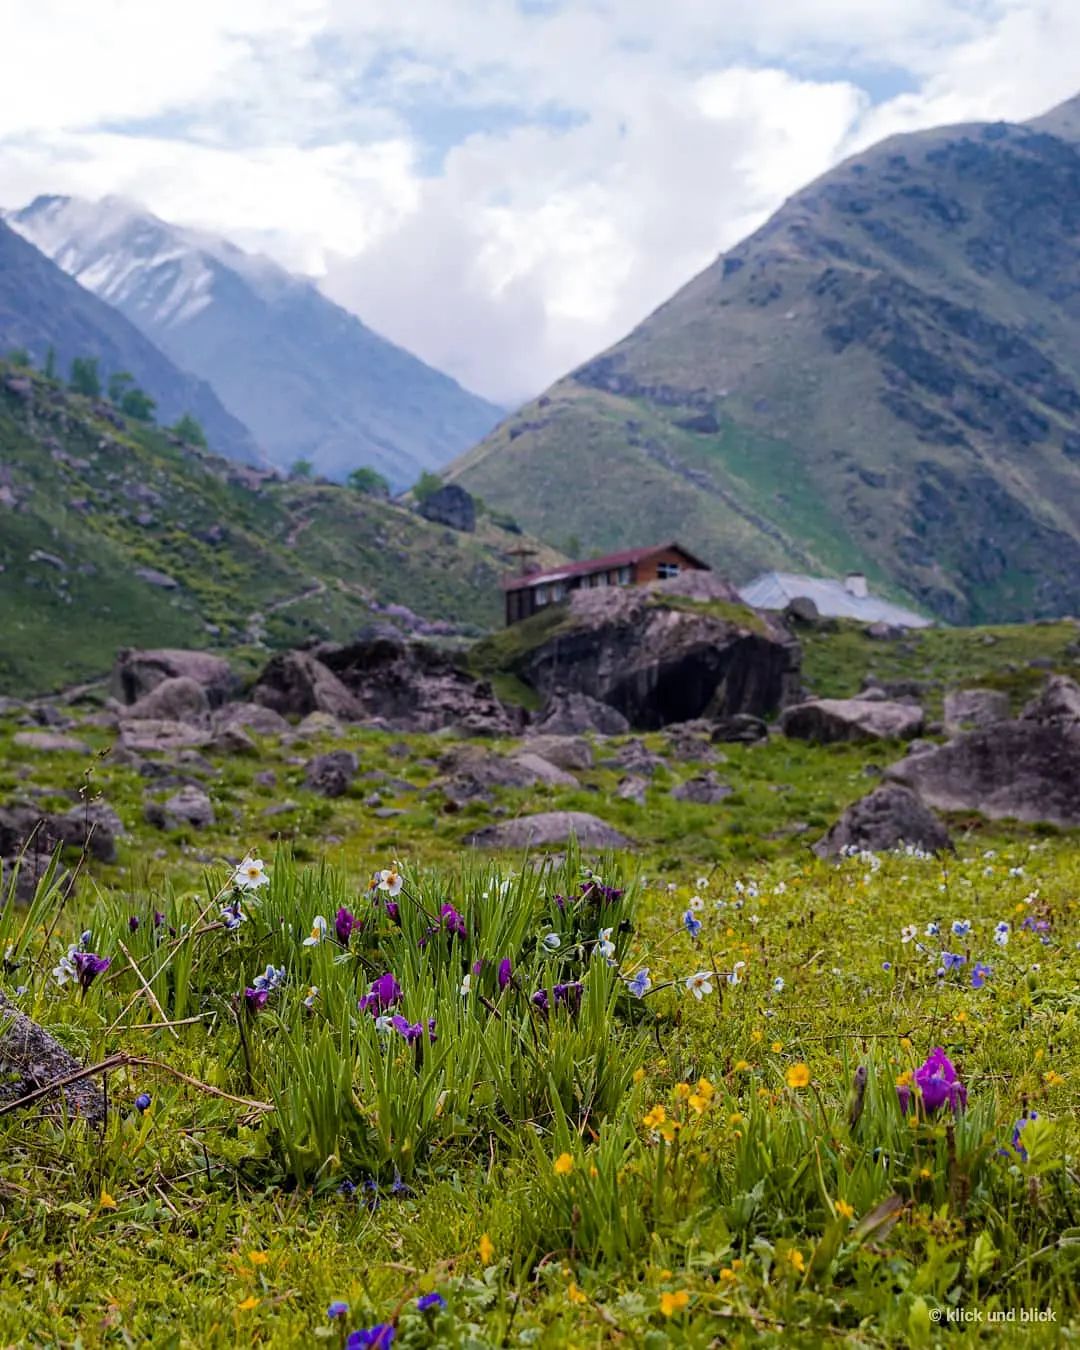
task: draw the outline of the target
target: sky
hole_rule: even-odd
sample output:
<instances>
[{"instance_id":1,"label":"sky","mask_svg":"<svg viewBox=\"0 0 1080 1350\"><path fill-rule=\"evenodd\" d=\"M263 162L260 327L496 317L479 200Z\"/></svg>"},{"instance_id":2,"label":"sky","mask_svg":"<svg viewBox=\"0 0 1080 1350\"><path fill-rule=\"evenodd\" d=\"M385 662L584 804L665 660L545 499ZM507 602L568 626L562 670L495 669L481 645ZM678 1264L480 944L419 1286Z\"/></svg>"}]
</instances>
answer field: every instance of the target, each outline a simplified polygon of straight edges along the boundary
<instances>
[{"instance_id":1,"label":"sky","mask_svg":"<svg viewBox=\"0 0 1080 1350\"><path fill-rule=\"evenodd\" d=\"M518 404L619 338L699 270L763 222L787 196L848 154L888 134L948 122L1026 118L1080 92L1080 0L183 0L6 0L0 59L0 207L17 208L41 192L127 196L169 221L211 230L317 279L326 294L382 333L497 403Z\"/></svg>"}]
</instances>

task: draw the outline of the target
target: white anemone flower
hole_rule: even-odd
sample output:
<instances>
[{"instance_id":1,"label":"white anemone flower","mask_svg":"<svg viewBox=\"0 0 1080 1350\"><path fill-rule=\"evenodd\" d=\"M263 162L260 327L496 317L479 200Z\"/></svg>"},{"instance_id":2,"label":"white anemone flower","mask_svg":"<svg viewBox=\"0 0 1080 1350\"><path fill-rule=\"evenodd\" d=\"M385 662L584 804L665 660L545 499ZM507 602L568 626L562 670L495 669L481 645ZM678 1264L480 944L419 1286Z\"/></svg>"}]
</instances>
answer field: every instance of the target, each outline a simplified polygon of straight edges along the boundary
<instances>
[{"instance_id":1,"label":"white anemone flower","mask_svg":"<svg viewBox=\"0 0 1080 1350\"><path fill-rule=\"evenodd\" d=\"M327 931L327 921L322 915L317 915L313 920L310 935L302 941L304 946L315 946L321 943Z\"/></svg>"},{"instance_id":2,"label":"white anemone flower","mask_svg":"<svg viewBox=\"0 0 1080 1350\"><path fill-rule=\"evenodd\" d=\"M269 884L270 879L265 870L265 863L260 859L248 856L236 867L231 883L236 887L243 890L254 890Z\"/></svg>"},{"instance_id":3,"label":"white anemone flower","mask_svg":"<svg viewBox=\"0 0 1080 1350\"><path fill-rule=\"evenodd\" d=\"M685 986L699 1002L704 996L712 993L714 987L712 982L714 978L712 971L700 971L685 978Z\"/></svg>"},{"instance_id":4,"label":"white anemone flower","mask_svg":"<svg viewBox=\"0 0 1080 1350\"><path fill-rule=\"evenodd\" d=\"M382 870L378 873L376 878L378 889L387 893L392 897L396 897L401 892L403 885L403 878L396 863L392 868Z\"/></svg>"}]
</instances>

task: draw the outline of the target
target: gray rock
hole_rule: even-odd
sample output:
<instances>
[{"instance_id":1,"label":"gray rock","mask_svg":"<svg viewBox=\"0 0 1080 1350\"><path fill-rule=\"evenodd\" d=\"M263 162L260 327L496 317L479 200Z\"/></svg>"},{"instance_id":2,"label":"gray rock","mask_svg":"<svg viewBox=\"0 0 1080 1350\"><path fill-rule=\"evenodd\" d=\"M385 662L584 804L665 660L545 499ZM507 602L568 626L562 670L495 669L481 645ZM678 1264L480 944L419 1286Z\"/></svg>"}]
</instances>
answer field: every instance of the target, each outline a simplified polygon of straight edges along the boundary
<instances>
[{"instance_id":1,"label":"gray rock","mask_svg":"<svg viewBox=\"0 0 1080 1350\"><path fill-rule=\"evenodd\" d=\"M590 769L594 762L593 752L590 743L582 736L566 736L542 734L529 736L524 743L523 750L538 755L549 762L563 769L580 771Z\"/></svg>"},{"instance_id":2,"label":"gray rock","mask_svg":"<svg viewBox=\"0 0 1080 1350\"><path fill-rule=\"evenodd\" d=\"M227 726L216 732L211 743L211 749L217 753L228 755L254 755L258 753L258 748L252 737L241 724Z\"/></svg>"},{"instance_id":3,"label":"gray rock","mask_svg":"<svg viewBox=\"0 0 1080 1350\"><path fill-rule=\"evenodd\" d=\"M256 735L271 737L283 736L291 730L290 724L281 715L270 708L257 703L246 702L226 705L215 712L212 719L212 725L215 731L220 732L227 728L238 727Z\"/></svg>"},{"instance_id":4,"label":"gray rock","mask_svg":"<svg viewBox=\"0 0 1080 1350\"><path fill-rule=\"evenodd\" d=\"M537 754L523 751L513 757L513 761L533 774L535 782L555 786L578 787L577 780L572 773L555 765Z\"/></svg>"},{"instance_id":5,"label":"gray rock","mask_svg":"<svg viewBox=\"0 0 1080 1350\"><path fill-rule=\"evenodd\" d=\"M804 596L796 596L790 600L784 610L784 615L786 619L805 624L813 624L821 617L818 607L812 598Z\"/></svg>"},{"instance_id":6,"label":"gray rock","mask_svg":"<svg viewBox=\"0 0 1080 1350\"><path fill-rule=\"evenodd\" d=\"M763 719L747 714L736 714L731 716L718 719L712 726L711 739L718 743L742 743L751 744L768 739L768 726Z\"/></svg>"},{"instance_id":7,"label":"gray rock","mask_svg":"<svg viewBox=\"0 0 1080 1350\"><path fill-rule=\"evenodd\" d=\"M645 778L635 775L629 775L620 781L616 794L621 799L631 801L638 805L645 806L648 784Z\"/></svg>"},{"instance_id":8,"label":"gray rock","mask_svg":"<svg viewBox=\"0 0 1080 1350\"><path fill-rule=\"evenodd\" d=\"M1010 719L1010 708L1008 696L1001 691L972 688L952 691L944 696L944 726L947 734L954 735L963 731L990 726Z\"/></svg>"},{"instance_id":9,"label":"gray rock","mask_svg":"<svg viewBox=\"0 0 1080 1350\"><path fill-rule=\"evenodd\" d=\"M137 567L134 572L135 576L147 583L160 589L171 590L179 589L179 582L171 576L156 569L145 567Z\"/></svg>"},{"instance_id":10,"label":"gray rock","mask_svg":"<svg viewBox=\"0 0 1080 1350\"><path fill-rule=\"evenodd\" d=\"M209 728L204 728L185 723L162 719L123 719L120 724L119 746L126 751L139 754L154 753L166 753L187 748L199 748L208 745L212 737Z\"/></svg>"},{"instance_id":11,"label":"gray rock","mask_svg":"<svg viewBox=\"0 0 1080 1350\"><path fill-rule=\"evenodd\" d=\"M796 705L781 713L780 726L785 735L818 743L855 742L896 739L907 740L919 735L923 729L925 718L921 708L890 701L870 701L860 699L823 699Z\"/></svg>"},{"instance_id":12,"label":"gray rock","mask_svg":"<svg viewBox=\"0 0 1080 1350\"><path fill-rule=\"evenodd\" d=\"M18 803L0 809L0 857L15 858L27 845L40 854L50 855L59 845L88 849L89 855L102 862L114 862L116 857L116 838L124 833L123 825L113 809L102 801L92 801L61 814L47 813L28 803Z\"/></svg>"},{"instance_id":13,"label":"gray rock","mask_svg":"<svg viewBox=\"0 0 1080 1350\"><path fill-rule=\"evenodd\" d=\"M174 830L186 827L201 829L214 824L215 816L210 798L202 788L190 784L183 787L164 802L147 802L145 809L145 817L150 824L166 830Z\"/></svg>"},{"instance_id":14,"label":"gray rock","mask_svg":"<svg viewBox=\"0 0 1080 1350\"><path fill-rule=\"evenodd\" d=\"M325 736L336 737L342 735L342 724L337 718L326 712L317 711L310 713L304 717L295 729L295 735L299 738L313 738L319 736Z\"/></svg>"},{"instance_id":15,"label":"gray rock","mask_svg":"<svg viewBox=\"0 0 1080 1350\"><path fill-rule=\"evenodd\" d=\"M132 705L166 679L186 676L204 687L211 707L217 707L229 699L235 690L237 682L228 663L224 658L202 651L179 649L122 649L118 654L110 682L113 694L122 703Z\"/></svg>"},{"instance_id":16,"label":"gray rock","mask_svg":"<svg viewBox=\"0 0 1080 1350\"><path fill-rule=\"evenodd\" d=\"M552 693L534 724L536 731L544 735L577 736L587 732L603 735L621 735L630 730L630 723L620 711L580 691L559 690Z\"/></svg>"},{"instance_id":17,"label":"gray rock","mask_svg":"<svg viewBox=\"0 0 1080 1350\"><path fill-rule=\"evenodd\" d=\"M847 808L825 836L812 847L819 858L836 856L846 848L866 849L875 852L887 851L903 845L915 846L927 852L939 853L952 848L950 837L944 826L911 790L896 783L888 783L879 787Z\"/></svg>"},{"instance_id":18,"label":"gray rock","mask_svg":"<svg viewBox=\"0 0 1080 1350\"><path fill-rule=\"evenodd\" d=\"M648 748L640 738L631 738L619 747L612 759L606 762L633 774L651 777L658 769L667 767L663 757Z\"/></svg>"},{"instance_id":19,"label":"gray rock","mask_svg":"<svg viewBox=\"0 0 1080 1350\"><path fill-rule=\"evenodd\" d=\"M474 499L467 491L455 483L445 485L426 498L419 506L420 514L427 520L445 525L455 530L474 533L476 520Z\"/></svg>"},{"instance_id":20,"label":"gray rock","mask_svg":"<svg viewBox=\"0 0 1080 1350\"><path fill-rule=\"evenodd\" d=\"M696 804L709 805L716 805L732 794L734 790L730 785L720 781L715 773L710 771L706 774L694 777L674 788L671 793L673 799Z\"/></svg>"},{"instance_id":21,"label":"gray rock","mask_svg":"<svg viewBox=\"0 0 1080 1350\"><path fill-rule=\"evenodd\" d=\"M1057 675L1050 677L1037 697L1027 704L1020 715L1021 721L1028 721L1075 725L1080 723L1080 685L1068 677Z\"/></svg>"},{"instance_id":22,"label":"gray rock","mask_svg":"<svg viewBox=\"0 0 1080 1350\"><path fill-rule=\"evenodd\" d=\"M141 697L126 710L125 717L131 719L157 719L201 725L206 723L209 716L210 704L205 687L189 676L175 676L164 679Z\"/></svg>"},{"instance_id":23,"label":"gray rock","mask_svg":"<svg viewBox=\"0 0 1080 1350\"><path fill-rule=\"evenodd\" d=\"M44 731L21 731L16 733L13 739L15 745L24 749L45 753L59 753L64 752L88 755L92 753L91 747L78 738L63 733Z\"/></svg>"},{"instance_id":24,"label":"gray rock","mask_svg":"<svg viewBox=\"0 0 1080 1350\"><path fill-rule=\"evenodd\" d=\"M0 991L0 1104L10 1104L51 1083L59 1082L76 1074L85 1066L39 1025L24 1014ZM30 1109L34 1114L79 1117L98 1125L105 1117L105 1103L99 1077L88 1077L60 1088L37 1101Z\"/></svg>"},{"instance_id":25,"label":"gray rock","mask_svg":"<svg viewBox=\"0 0 1080 1350\"><path fill-rule=\"evenodd\" d=\"M304 717L315 712L321 712L346 721L355 721L364 716L364 708L336 675L311 652L293 651L276 655L265 668L252 692L253 701L284 716Z\"/></svg>"},{"instance_id":26,"label":"gray rock","mask_svg":"<svg viewBox=\"0 0 1080 1350\"><path fill-rule=\"evenodd\" d=\"M336 750L314 757L305 767L305 782L310 789L326 797L339 797L345 794L357 774L358 762L356 755L346 750Z\"/></svg>"},{"instance_id":27,"label":"gray rock","mask_svg":"<svg viewBox=\"0 0 1080 1350\"><path fill-rule=\"evenodd\" d=\"M540 813L490 825L467 836L464 842L475 847L513 849L565 844L575 837L580 847L592 849L620 849L634 847L633 842L613 827L595 816L585 812L568 811Z\"/></svg>"}]
</instances>

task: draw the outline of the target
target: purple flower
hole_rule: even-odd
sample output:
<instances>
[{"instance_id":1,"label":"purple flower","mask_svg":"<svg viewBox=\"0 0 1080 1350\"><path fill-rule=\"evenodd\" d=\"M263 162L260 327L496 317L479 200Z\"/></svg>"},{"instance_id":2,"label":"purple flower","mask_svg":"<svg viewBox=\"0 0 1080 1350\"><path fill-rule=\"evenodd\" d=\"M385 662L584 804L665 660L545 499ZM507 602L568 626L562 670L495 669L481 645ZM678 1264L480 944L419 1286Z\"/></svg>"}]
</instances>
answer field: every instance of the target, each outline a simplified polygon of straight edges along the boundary
<instances>
[{"instance_id":1,"label":"purple flower","mask_svg":"<svg viewBox=\"0 0 1080 1350\"><path fill-rule=\"evenodd\" d=\"M155 910L153 914L153 926L156 928L161 926L165 919L164 913Z\"/></svg>"},{"instance_id":2,"label":"purple flower","mask_svg":"<svg viewBox=\"0 0 1080 1350\"><path fill-rule=\"evenodd\" d=\"M349 1311L349 1306L347 1302L340 1300L334 1300L329 1305L327 1309L327 1318L332 1321L336 1319L341 1319L347 1316Z\"/></svg>"},{"instance_id":3,"label":"purple flower","mask_svg":"<svg viewBox=\"0 0 1080 1350\"><path fill-rule=\"evenodd\" d=\"M111 959L101 957L91 952L76 951L72 955L79 983L84 993L88 990L96 977L108 969L111 963Z\"/></svg>"},{"instance_id":4,"label":"purple flower","mask_svg":"<svg viewBox=\"0 0 1080 1350\"><path fill-rule=\"evenodd\" d=\"M389 1188L390 1194L397 1197L404 1197L412 1194L412 1188L407 1185L403 1180L399 1172L395 1171L394 1178Z\"/></svg>"},{"instance_id":5,"label":"purple flower","mask_svg":"<svg viewBox=\"0 0 1080 1350\"><path fill-rule=\"evenodd\" d=\"M359 1000L360 1010L374 1013L384 1012L402 999L402 990L392 972L386 972L373 982L369 994Z\"/></svg>"},{"instance_id":6,"label":"purple flower","mask_svg":"<svg viewBox=\"0 0 1080 1350\"><path fill-rule=\"evenodd\" d=\"M942 966L945 971L949 971L958 970L966 961L966 957L962 954L941 951L941 960Z\"/></svg>"},{"instance_id":7,"label":"purple flower","mask_svg":"<svg viewBox=\"0 0 1080 1350\"><path fill-rule=\"evenodd\" d=\"M954 1114L960 1113L966 1105L967 1097L966 1088L959 1080L954 1066L941 1047L935 1047L925 1062L914 1072L915 1084L927 1112L932 1114L947 1105ZM911 1101L911 1088L905 1084L897 1088L902 1110L906 1115Z\"/></svg>"},{"instance_id":8,"label":"purple flower","mask_svg":"<svg viewBox=\"0 0 1080 1350\"><path fill-rule=\"evenodd\" d=\"M335 919L335 930L338 941L343 946L347 946L352 932L358 925L355 917L347 908L339 907Z\"/></svg>"},{"instance_id":9,"label":"purple flower","mask_svg":"<svg viewBox=\"0 0 1080 1350\"><path fill-rule=\"evenodd\" d=\"M135 1108L141 1113L145 1112L150 1107L152 1099L149 1093L143 1092L136 1097L134 1103Z\"/></svg>"},{"instance_id":10,"label":"purple flower","mask_svg":"<svg viewBox=\"0 0 1080 1350\"><path fill-rule=\"evenodd\" d=\"M581 996L583 987L579 981L569 982L570 983L555 984L552 991L554 995L556 1008L562 1003L575 1012L580 1005Z\"/></svg>"},{"instance_id":11,"label":"purple flower","mask_svg":"<svg viewBox=\"0 0 1080 1350\"><path fill-rule=\"evenodd\" d=\"M385 900L385 912L392 921L396 923L400 923L400 913L398 904L395 900Z\"/></svg>"},{"instance_id":12,"label":"purple flower","mask_svg":"<svg viewBox=\"0 0 1080 1350\"><path fill-rule=\"evenodd\" d=\"M978 962L972 967L971 978L971 984L974 989L981 989L992 972L992 967L982 962Z\"/></svg>"},{"instance_id":13,"label":"purple flower","mask_svg":"<svg viewBox=\"0 0 1080 1350\"><path fill-rule=\"evenodd\" d=\"M540 989L531 996L531 1002L538 1010L545 1014L549 1011L549 1003L547 991L544 989Z\"/></svg>"},{"instance_id":14,"label":"purple flower","mask_svg":"<svg viewBox=\"0 0 1080 1350\"><path fill-rule=\"evenodd\" d=\"M137 915L133 914L129 916L128 925L130 933L135 933L140 926L140 921Z\"/></svg>"},{"instance_id":15,"label":"purple flower","mask_svg":"<svg viewBox=\"0 0 1080 1350\"><path fill-rule=\"evenodd\" d=\"M682 917L683 924L691 938L696 938L700 932L702 927L702 923L691 910L687 910Z\"/></svg>"},{"instance_id":16,"label":"purple flower","mask_svg":"<svg viewBox=\"0 0 1080 1350\"><path fill-rule=\"evenodd\" d=\"M478 977L482 972L485 962L484 958L479 958L472 964L472 974Z\"/></svg>"},{"instance_id":17,"label":"purple flower","mask_svg":"<svg viewBox=\"0 0 1080 1350\"><path fill-rule=\"evenodd\" d=\"M346 1340L346 1350L385 1350L392 1345L395 1335L394 1326L388 1322L352 1332Z\"/></svg>"},{"instance_id":18,"label":"purple flower","mask_svg":"<svg viewBox=\"0 0 1080 1350\"><path fill-rule=\"evenodd\" d=\"M421 1023L410 1024L406 1018L400 1015L396 1015L391 1019L391 1023L408 1044L414 1043L420 1039L423 1033L423 1027Z\"/></svg>"},{"instance_id":19,"label":"purple flower","mask_svg":"<svg viewBox=\"0 0 1080 1350\"><path fill-rule=\"evenodd\" d=\"M1028 1162L1028 1153L1022 1142L1022 1136L1024 1129L1030 1120L1038 1119L1038 1114L1035 1110L1025 1113L1014 1125L1011 1142L1013 1148L1024 1162Z\"/></svg>"},{"instance_id":20,"label":"purple flower","mask_svg":"<svg viewBox=\"0 0 1080 1350\"><path fill-rule=\"evenodd\" d=\"M433 1017L428 1020L428 1035L429 1043L435 1043L437 1038L436 1033L436 1019Z\"/></svg>"},{"instance_id":21,"label":"purple flower","mask_svg":"<svg viewBox=\"0 0 1080 1350\"><path fill-rule=\"evenodd\" d=\"M565 912L566 902L566 898L561 894L554 895L554 902L556 906L561 912Z\"/></svg>"},{"instance_id":22,"label":"purple flower","mask_svg":"<svg viewBox=\"0 0 1080 1350\"><path fill-rule=\"evenodd\" d=\"M355 1183L346 1177L340 1184L337 1189L339 1194L347 1199L351 1198L355 1194L356 1188Z\"/></svg>"},{"instance_id":23,"label":"purple flower","mask_svg":"<svg viewBox=\"0 0 1080 1350\"><path fill-rule=\"evenodd\" d=\"M270 990L247 987L244 991L244 998L249 1012L253 1015L257 1014L267 1003Z\"/></svg>"},{"instance_id":24,"label":"purple flower","mask_svg":"<svg viewBox=\"0 0 1080 1350\"><path fill-rule=\"evenodd\" d=\"M504 958L499 964L497 977L499 989L502 990L511 982L512 976L512 964L509 958Z\"/></svg>"},{"instance_id":25,"label":"purple flower","mask_svg":"<svg viewBox=\"0 0 1080 1350\"><path fill-rule=\"evenodd\" d=\"M451 904L447 903L440 908L440 916L444 930L461 938L467 937L467 928L461 915Z\"/></svg>"},{"instance_id":26,"label":"purple flower","mask_svg":"<svg viewBox=\"0 0 1080 1350\"><path fill-rule=\"evenodd\" d=\"M607 886L597 880L591 880L581 885L582 898L600 906L616 903L623 896L623 890Z\"/></svg>"},{"instance_id":27,"label":"purple flower","mask_svg":"<svg viewBox=\"0 0 1080 1350\"><path fill-rule=\"evenodd\" d=\"M440 1310L446 1308L446 1300L439 1292L433 1292L420 1297L417 1301L417 1309L422 1312L427 1312L430 1310Z\"/></svg>"}]
</instances>

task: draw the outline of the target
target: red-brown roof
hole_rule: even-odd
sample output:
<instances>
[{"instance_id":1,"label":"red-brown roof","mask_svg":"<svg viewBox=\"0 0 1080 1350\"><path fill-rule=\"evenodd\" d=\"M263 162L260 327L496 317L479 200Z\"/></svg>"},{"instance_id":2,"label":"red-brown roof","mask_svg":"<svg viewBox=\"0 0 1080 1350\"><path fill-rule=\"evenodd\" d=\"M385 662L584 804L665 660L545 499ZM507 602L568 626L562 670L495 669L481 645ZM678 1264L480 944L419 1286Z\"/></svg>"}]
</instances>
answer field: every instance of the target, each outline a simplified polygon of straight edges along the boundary
<instances>
[{"instance_id":1,"label":"red-brown roof","mask_svg":"<svg viewBox=\"0 0 1080 1350\"><path fill-rule=\"evenodd\" d=\"M701 570L710 570L707 564L693 555L676 541L661 544L630 549L601 557L565 565L544 571L505 578L502 583L503 590L526 589L541 583L563 580L571 577L587 575L638 563L661 552L676 551Z\"/></svg>"}]
</instances>

